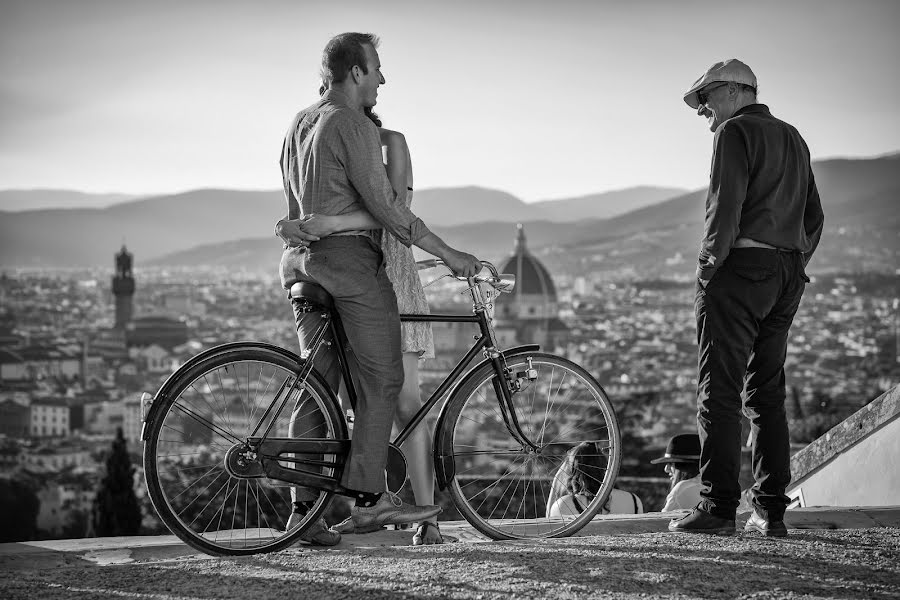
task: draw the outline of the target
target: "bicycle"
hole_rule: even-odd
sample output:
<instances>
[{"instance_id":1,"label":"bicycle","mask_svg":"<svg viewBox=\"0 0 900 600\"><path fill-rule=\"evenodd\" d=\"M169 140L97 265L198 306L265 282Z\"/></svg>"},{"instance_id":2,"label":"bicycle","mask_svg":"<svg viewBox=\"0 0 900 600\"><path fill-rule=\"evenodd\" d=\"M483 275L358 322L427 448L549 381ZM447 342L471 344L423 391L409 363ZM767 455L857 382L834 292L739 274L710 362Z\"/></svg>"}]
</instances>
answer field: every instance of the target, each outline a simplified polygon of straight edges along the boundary
<instances>
[{"instance_id":1,"label":"bicycle","mask_svg":"<svg viewBox=\"0 0 900 600\"><path fill-rule=\"evenodd\" d=\"M271 344L247 341L223 344L196 355L173 373L154 396L142 396L144 471L151 502L165 525L188 545L212 555L244 555L281 550L293 544L325 510L335 494L343 491L339 483L350 442L345 415L336 396L311 363L330 331L352 406L356 401L339 318L330 309L330 296L320 286L298 282L291 291L307 311L321 316L306 358ZM434 433L433 454L438 488L448 489L454 505L471 525L492 540L561 537L575 533L595 516L611 492L621 459L620 435L613 407L600 384L581 367L564 358L539 351L536 343L499 350L491 321L492 299L515 286L515 276L499 274L492 264L483 262L491 274L466 279L474 314L401 315L401 321L472 323L480 328L476 341L390 445L387 475L389 489L396 491L406 478L401 444L444 396ZM547 518L549 490L568 450L584 441L593 442L604 473L597 493L580 515ZM287 532L286 524L292 508L290 490L295 485L319 490L318 498L299 524ZM314 437L307 430L288 436L289 418L300 418L317 423ZM426 268L443 264L436 259L419 263ZM484 359L468 368L479 352ZM292 405L291 417L285 418L285 407Z\"/></svg>"}]
</instances>

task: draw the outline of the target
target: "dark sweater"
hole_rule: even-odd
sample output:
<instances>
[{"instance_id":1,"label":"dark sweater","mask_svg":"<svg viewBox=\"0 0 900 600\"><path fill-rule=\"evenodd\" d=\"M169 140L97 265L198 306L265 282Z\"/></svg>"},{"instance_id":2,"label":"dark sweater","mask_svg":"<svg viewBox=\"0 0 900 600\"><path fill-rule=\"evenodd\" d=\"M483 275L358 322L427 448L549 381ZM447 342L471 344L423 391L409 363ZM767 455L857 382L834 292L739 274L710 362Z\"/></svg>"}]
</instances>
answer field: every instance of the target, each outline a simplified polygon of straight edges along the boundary
<instances>
[{"instance_id":1,"label":"dark sweater","mask_svg":"<svg viewBox=\"0 0 900 600\"><path fill-rule=\"evenodd\" d=\"M705 230L699 257L698 278L709 280L726 259L736 239L744 236L782 249L802 252L807 263L818 245L824 221L820 200L811 168L808 146L794 127L772 116L766 105L752 104L739 109L734 116L721 124L715 132L709 191L706 202Z\"/></svg>"}]
</instances>

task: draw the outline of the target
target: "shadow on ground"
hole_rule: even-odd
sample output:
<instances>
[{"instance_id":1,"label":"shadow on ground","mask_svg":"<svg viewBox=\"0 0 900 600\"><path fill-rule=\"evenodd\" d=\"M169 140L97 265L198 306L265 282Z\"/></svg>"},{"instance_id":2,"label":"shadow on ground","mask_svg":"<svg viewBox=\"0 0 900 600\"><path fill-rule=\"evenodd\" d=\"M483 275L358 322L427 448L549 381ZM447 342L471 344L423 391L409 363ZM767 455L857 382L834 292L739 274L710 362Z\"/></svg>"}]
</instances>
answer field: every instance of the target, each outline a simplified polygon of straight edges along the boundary
<instances>
[{"instance_id":1,"label":"shadow on ground","mask_svg":"<svg viewBox=\"0 0 900 600\"><path fill-rule=\"evenodd\" d=\"M316 551L293 549L275 554L233 559L193 558L132 565L74 567L0 575L0 595L9 598L68 598L125 597L137 599L254 598L402 598L737 598L801 598L879 599L896 598L900 590L900 528L838 531L795 532L787 539L775 540L744 534L732 538L655 533L623 536L601 536L523 543L452 544L435 547L397 547L357 548Z\"/></svg>"}]
</instances>

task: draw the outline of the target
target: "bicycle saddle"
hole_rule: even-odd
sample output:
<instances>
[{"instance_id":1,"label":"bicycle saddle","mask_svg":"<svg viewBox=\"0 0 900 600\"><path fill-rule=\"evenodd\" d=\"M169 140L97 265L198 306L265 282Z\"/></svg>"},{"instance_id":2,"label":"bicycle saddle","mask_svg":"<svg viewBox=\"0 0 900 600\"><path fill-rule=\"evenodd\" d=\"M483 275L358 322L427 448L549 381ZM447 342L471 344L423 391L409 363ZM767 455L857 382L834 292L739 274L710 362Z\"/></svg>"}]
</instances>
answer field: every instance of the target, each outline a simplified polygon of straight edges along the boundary
<instances>
[{"instance_id":1,"label":"bicycle saddle","mask_svg":"<svg viewBox=\"0 0 900 600\"><path fill-rule=\"evenodd\" d=\"M297 282L292 285L290 289L290 298L304 301L312 306L319 307L326 310L333 310L333 298L323 287L317 284L309 282Z\"/></svg>"}]
</instances>

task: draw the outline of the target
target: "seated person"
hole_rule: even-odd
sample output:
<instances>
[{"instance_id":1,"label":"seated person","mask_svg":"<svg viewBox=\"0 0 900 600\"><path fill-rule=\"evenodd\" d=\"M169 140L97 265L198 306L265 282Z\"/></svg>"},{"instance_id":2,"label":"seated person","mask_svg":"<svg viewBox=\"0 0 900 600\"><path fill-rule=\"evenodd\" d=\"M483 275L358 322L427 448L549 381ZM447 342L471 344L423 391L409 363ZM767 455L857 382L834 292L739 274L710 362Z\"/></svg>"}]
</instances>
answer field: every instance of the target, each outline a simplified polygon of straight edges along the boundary
<instances>
[{"instance_id":1,"label":"seated person","mask_svg":"<svg viewBox=\"0 0 900 600\"><path fill-rule=\"evenodd\" d=\"M598 449L594 442L582 442L568 451L564 462L555 474L547 504L546 518L563 517L574 517L581 513L598 492L603 479L606 463L603 451ZM642 502L635 494L614 488L598 514L635 514L643 512Z\"/></svg>"},{"instance_id":2,"label":"seated person","mask_svg":"<svg viewBox=\"0 0 900 600\"><path fill-rule=\"evenodd\" d=\"M670 439L664 456L651 461L652 464L665 464L665 471L670 478L671 484L662 512L694 508L701 500L700 493L703 487L700 480L699 469L700 453L701 449L699 435L695 434L679 434Z\"/></svg>"}]
</instances>

